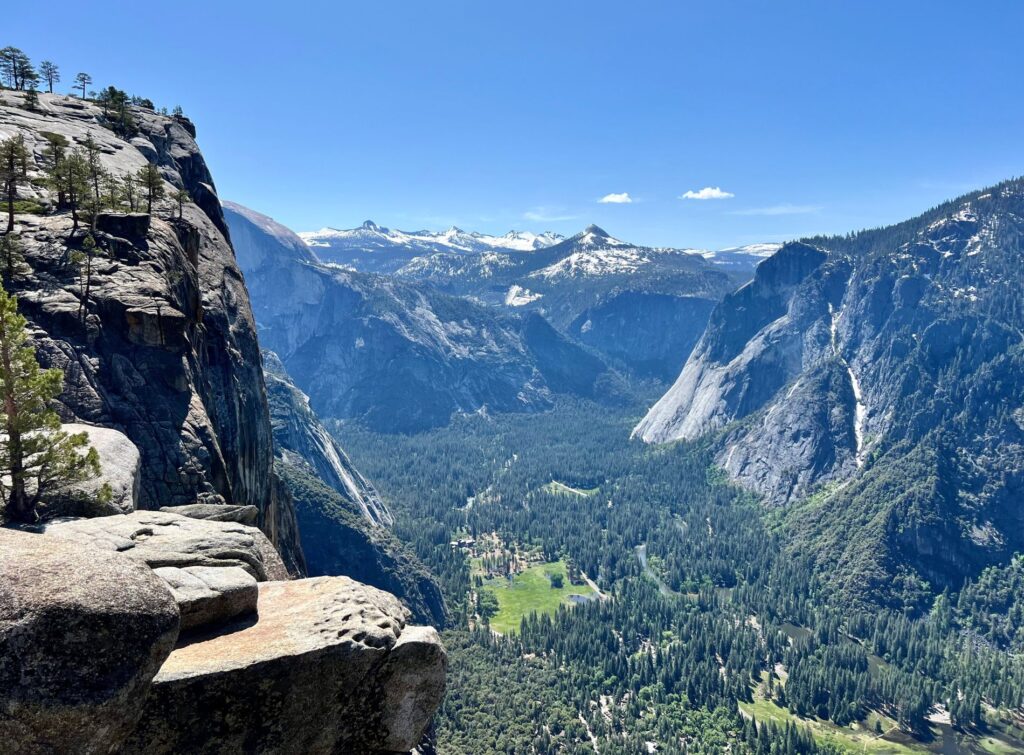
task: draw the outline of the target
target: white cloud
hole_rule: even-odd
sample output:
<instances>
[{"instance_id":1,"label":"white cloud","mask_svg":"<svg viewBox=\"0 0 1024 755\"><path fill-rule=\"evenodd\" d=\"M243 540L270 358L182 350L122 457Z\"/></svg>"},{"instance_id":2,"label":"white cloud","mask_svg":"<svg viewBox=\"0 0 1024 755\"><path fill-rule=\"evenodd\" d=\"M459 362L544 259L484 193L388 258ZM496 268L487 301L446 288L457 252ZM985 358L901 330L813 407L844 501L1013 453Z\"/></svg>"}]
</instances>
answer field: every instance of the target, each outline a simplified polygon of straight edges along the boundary
<instances>
[{"instance_id":1,"label":"white cloud","mask_svg":"<svg viewBox=\"0 0 1024 755\"><path fill-rule=\"evenodd\" d=\"M718 187L712 187L708 186L696 191L692 190L687 191L679 198L686 200L707 200L728 199L734 197L734 194L723 190Z\"/></svg>"},{"instance_id":2,"label":"white cloud","mask_svg":"<svg viewBox=\"0 0 1024 755\"><path fill-rule=\"evenodd\" d=\"M573 220L577 219L577 216L567 214L559 208L541 207L537 207L523 213L523 218L529 221L538 222L557 222Z\"/></svg>"},{"instance_id":3,"label":"white cloud","mask_svg":"<svg viewBox=\"0 0 1024 755\"><path fill-rule=\"evenodd\" d=\"M608 194L598 200L599 203L606 204L629 204L633 202L633 200L627 191L622 193L614 193Z\"/></svg>"},{"instance_id":4,"label":"white cloud","mask_svg":"<svg viewBox=\"0 0 1024 755\"><path fill-rule=\"evenodd\" d=\"M822 207L813 205L796 205L787 203L763 207L737 210L729 214L751 216L778 216L808 214L819 212Z\"/></svg>"}]
</instances>

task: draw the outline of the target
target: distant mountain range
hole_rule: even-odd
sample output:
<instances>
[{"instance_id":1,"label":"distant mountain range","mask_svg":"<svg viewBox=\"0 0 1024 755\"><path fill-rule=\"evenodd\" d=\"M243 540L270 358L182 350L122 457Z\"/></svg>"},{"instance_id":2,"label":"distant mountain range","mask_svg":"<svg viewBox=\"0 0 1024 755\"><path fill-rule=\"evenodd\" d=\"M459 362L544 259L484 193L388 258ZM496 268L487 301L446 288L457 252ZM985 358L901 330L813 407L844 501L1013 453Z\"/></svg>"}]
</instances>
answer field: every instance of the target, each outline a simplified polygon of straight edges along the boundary
<instances>
[{"instance_id":1,"label":"distant mountain range","mask_svg":"<svg viewBox=\"0 0 1024 755\"><path fill-rule=\"evenodd\" d=\"M453 227L443 231L405 231L387 228L368 220L354 229L321 228L317 231L304 231L297 234L323 262L347 266L366 272L400 273L413 277L429 276L436 265L441 274L457 274L452 263L435 256L498 253L507 255L498 266L514 266L515 253L527 253L549 248L566 241L566 236L552 232L538 233L512 230L500 237ZM780 244L756 244L713 251L693 248L678 249L642 247L613 239L596 226L591 226L575 237L579 241L585 236L594 249L618 246L635 250L643 249L665 253L699 255L719 266L750 270L779 248ZM595 275L608 271L620 272L638 263L632 254L616 255L604 253L551 273L570 272ZM598 243L594 243L592 231L597 231ZM477 263L476 267L486 264L485 260Z\"/></svg>"},{"instance_id":2,"label":"distant mountain range","mask_svg":"<svg viewBox=\"0 0 1024 755\"><path fill-rule=\"evenodd\" d=\"M467 298L448 294L422 283L323 264L300 239L275 221L238 205L224 203L225 215L250 294L262 344L276 353L298 387L308 395L315 413L330 419L357 418L377 430L409 432L445 424L454 413L479 411L526 412L549 409L556 394L569 394L602 400L618 400L626 390L621 378L598 357L553 328L541 314L497 309Z\"/></svg>"},{"instance_id":3,"label":"distant mountain range","mask_svg":"<svg viewBox=\"0 0 1024 755\"><path fill-rule=\"evenodd\" d=\"M714 303L751 277L756 266L780 247L776 244L760 244L717 251L650 247L619 240L594 224L568 239L553 233L510 232L503 236L491 236L453 228L441 233L393 231L368 221L359 228L348 230L324 229L299 235L320 261L359 271L385 273L409 282L426 283L443 292L507 310L538 312L560 331L598 350L622 368L641 376L672 380L703 330Z\"/></svg>"},{"instance_id":4,"label":"distant mountain range","mask_svg":"<svg viewBox=\"0 0 1024 755\"><path fill-rule=\"evenodd\" d=\"M454 226L443 232L394 230L380 226L369 220L356 229L340 230L326 227L316 231L298 233L298 237L315 250L318 257L323 262L349 266L364 272L394 272L403 265L420 256L441 253L480 253L496 251L530 252L550 246L564 239L561 235L553 233L534 234L529 232L511 231L501 237L465 231Z\"/></svg>"}]
</instances>

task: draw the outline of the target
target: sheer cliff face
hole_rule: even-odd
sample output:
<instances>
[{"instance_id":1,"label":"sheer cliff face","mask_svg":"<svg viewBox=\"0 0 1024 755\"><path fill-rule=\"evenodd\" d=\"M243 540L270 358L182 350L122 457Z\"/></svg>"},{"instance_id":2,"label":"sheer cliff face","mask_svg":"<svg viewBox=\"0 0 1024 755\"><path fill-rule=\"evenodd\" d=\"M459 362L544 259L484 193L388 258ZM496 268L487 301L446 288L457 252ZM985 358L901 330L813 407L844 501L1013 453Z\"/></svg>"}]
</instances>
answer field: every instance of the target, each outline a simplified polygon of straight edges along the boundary
<instances>
[{"instance_id":1,"label":"sheer cliff face","mask_svg":"<svg viewBox=\"0 0 1024 755\"><path fill-rule=\"evenodd\" d=\"M374 487L354 466L343 449L337 443L310 408L308 397L293 384L283 365L274 352L266 351L263 354L274 437L277 455L285 462L294 466L301 466L317 477L341 496L371 525L390 527L393 523L393 517Z\"/></svg>"},{"instance_id":2,"label":"sheer cliff face","mask_svg":"<svg viewBox=\"0 0 1024 755\"><path fill-rule=\"evenodd\" d=\"M1024 299L1020 266L1024 228L1024 182L1017 180L956 200L898 226L840 238L788 245L758 269L755 281L723 300L676 383L634 431L648 443L717 435L718 463L737 481L763 495L769 504L796 504L814 492L814 516L804 516L798 506L790 515L804 542L835 561L837 579L884 587L897 572L938 585L953 584L987 563L997 562L1024 545L1018 492L1024 487L1024 374L1021 370Z\"/></svg>"},{"instance_id":3,"label":"sheer cliff face","mask_svg":"<svg viewBox=\"0 0 1024 755\"><path fill-rule=\"evenodd\" d=\"M52 210L43 214L18 214L16 220L28 267L10 285L32 325L41 363L63 369L67 386L61 397L64 417L120 428L139 446L142 456L141 506L148 508L201 501L251 504L260 508L263 526L295 569L302 563L292 510L275 492L270 424L255 328L244 283L235 260L213 181L194 139L191 123L133 107L138 134L123 140L107 127L99 106L64 96L41 95L39 113L0 104L0 139L22 133L30 151L29 184L20 188L20 196ZM88 300L83 307L85 265L70 260L82 246L82 231L68 242L73 222L69 212L53 212L57 198L41 181L48 133L63 136L71 148L82 145L88 134L99 145L102 167L117 178L136 171L148 162L158 165L168 192L184 187L195 201L185 205L180 221L172 201L158 202L149 223L144 216L101 218L95 233L102 251L93 261Z\"/></svg>"}]
</instances>

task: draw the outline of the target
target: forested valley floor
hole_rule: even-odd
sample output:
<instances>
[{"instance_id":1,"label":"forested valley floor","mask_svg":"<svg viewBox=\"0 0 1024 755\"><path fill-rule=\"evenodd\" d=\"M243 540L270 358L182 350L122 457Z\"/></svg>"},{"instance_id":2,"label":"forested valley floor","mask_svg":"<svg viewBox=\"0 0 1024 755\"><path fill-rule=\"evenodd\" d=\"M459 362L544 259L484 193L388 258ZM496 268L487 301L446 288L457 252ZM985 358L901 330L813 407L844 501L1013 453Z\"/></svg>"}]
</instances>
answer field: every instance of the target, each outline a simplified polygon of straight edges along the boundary
<instances>
[{"instance_id":1,"label":"forested valley floor","mask_svg":"<svg viewBox=\"0 0 1024 755\"><path fill-rule=\"evenodd\" d=\"M396 532L439 577L454 620L444 635L450 652L449 693L435 724L439 753L843 753L1003 753L1024 751L1024 664L1019 657L1024 562L990 570L958 592L935 594L930 610L881 608L831 594L787 535L794 517L813 516L813 501L789 511L768 511L753 497L726 483L701 445L648 446L628 440L643 405L614 410L587 402L563 400L552 412L532 415L460 416L445 428L414 435L380 435L346 422L332 428L364 473L375 482L397 515Z\"/></svg>"}]
</instances>

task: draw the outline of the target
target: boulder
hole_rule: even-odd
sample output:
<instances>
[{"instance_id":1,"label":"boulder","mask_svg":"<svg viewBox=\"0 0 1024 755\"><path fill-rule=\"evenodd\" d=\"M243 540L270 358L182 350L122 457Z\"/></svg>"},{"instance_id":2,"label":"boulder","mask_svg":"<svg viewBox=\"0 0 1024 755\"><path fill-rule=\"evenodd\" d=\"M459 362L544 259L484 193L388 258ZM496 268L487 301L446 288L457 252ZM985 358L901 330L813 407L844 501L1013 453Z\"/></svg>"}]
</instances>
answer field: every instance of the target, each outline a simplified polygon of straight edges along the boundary
<instances>
[{"instance_id":1,"label":"boulder","mask_svg":"<svg viewBox=\"0 0 1024 755\"><path fill-rule=\"evenodd\" d=\"M86 753L111 752L130 733L141 713L139 701L143 699L156 672L171 651L178 633L179 613L170 591L146 566L123 556L55 538L0 528L0 750L15 753Z\"/></svg>"},{"instance_id":2,"label":"boulder","mask_svg":"<svg viewBox=\"0 0 1024 755\"><path fill-rule=\"evenodd\" d=\"M202 566L217 567L241 567L259 581L288 579L288 573L280 557L266 536L256 528L236 523L195 519L161 511L137 511L130 514L89 519L64 519L46 523L41 527L47 534L93 545L112 551L118 551L148 564L150 568Z\"/></svg>"},{"instance_id":3,"label":"boulder","mask_svg":"<svg viewBox=\"0 0 1024 755\"><path fill-rule=\"evenodd\" d=\"M42 501L44 516L101 516L130 513L135 510L139 491L141 464L140 452L136 446L125 434L111 428L72 423L62 425L62 430L72 434L84 432L88 435L90 445L98 451L102 471L99 477L74 484L48 494ZM102 503L98 501L98 495L104 485L109 485L111 496L110 500Z\"/></svg>"},{"instance_id":4,"label":"boulder","mask_svg":"<svg viewBox=\"0 0 1024 755\"><path fill-rule=\"evenodd\" d=\"M139 725L123 752L152 754L188 752L361 753L408 752L420 741L443 695L446 654L434 629L404 626L408 611L391 595L343 577L322 577L295 581L260 583L258 619L240 620L213 634L198 636L174 650L155 680Z\"/></svg>"},{"instance_id":5,"label":"boulder","mask_svg":"<svg viewBox=\"0 0 1024 755\"><path fill-rule=\"evenodd\" d=\"M162 507L158 510L165 512L202 520L235 522L251 526L257 526L259 511L255 506L199 503L184 505Z\"/></svg>"},{"instance_id":6,"label":"boulder","mask_svg":"<svg viewBox=\"0 0 1024 755\"><path fill-rule=\"evenodd\" d=\"M258 588L255 578L240 567L219 567L194 566L185 568L171 567L160 567L153 571L166 582L178 605L181 616L181 630L185 630L212 624L219 624L243 615L254 613L257 607Z\"/></svg>"}]
</instances>

